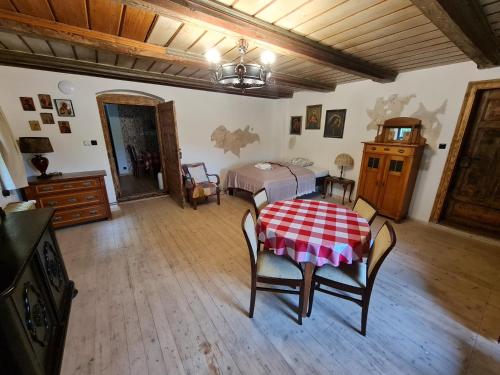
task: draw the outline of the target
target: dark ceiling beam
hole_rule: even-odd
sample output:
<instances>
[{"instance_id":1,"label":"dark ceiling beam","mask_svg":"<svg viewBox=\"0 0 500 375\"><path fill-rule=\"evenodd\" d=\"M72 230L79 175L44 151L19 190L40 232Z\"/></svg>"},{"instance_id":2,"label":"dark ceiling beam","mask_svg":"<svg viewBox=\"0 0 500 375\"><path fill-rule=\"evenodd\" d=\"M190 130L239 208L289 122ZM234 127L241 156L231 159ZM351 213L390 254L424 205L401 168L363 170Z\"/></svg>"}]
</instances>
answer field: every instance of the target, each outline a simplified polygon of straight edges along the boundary
<instances>
[{"instance_id":1,"label":"dark ceiling beam","mask_svg":"<svg viewBox=\"0 0 500 375\"><path fill-rule=\"evenodd\" d=\"M479 3L475 0L412 0L413 4L419 8L425 16L441 30L458 48L481 68L491 67L500 65L500 55L498 42L484 13Z\"/></svg>"},{"instance_id":2,"label":"dark ceiling beam","mask_svg":"<svg viewBox=\"0 0 500 375\"><path fill-rule=\"evenodd\" d=\"M213 84L207 81L186 77L182 77L154 72L142 71L120 67L57 57L38 55L22 52L3 50L0 53L0 65L4 65L60 72L131 81L170 86L229 94L250 96L274 99L283 98L289 98L293 96L293 90L280 87L268 87L257 90L249 90L245 93L235 89L230 89Z\"/></svg>"},{"instance_id":3,"label":"dark ceiling beam","mask_svg":"<svg viewBox=\"0 0 500 375\"><path fill-rule=\"evenodd\" d=\"M205 70L209 70L210 66L203 56L134 40L96 31L34 17L18 13L0 10L0 30L38 37L45 39L53 39L97 49L109 51L121 55L126 55L158 61ZM325 84L320 82L283 74L275 73L274 78L276 84L316 91L330 92L335 90L335 85Z\"/></svg>"},{"instance_id":4,"label":"dark ceiling beam","mask_svg":"<svg viewBox=\"0 0 500 375\"><path fill-rule=\"evenodd\" d=\"M170 17L174 17L186 22L208 25L222 31L257 41L278 49L285 54L297 56L328 66L347 73L381 82L391 82L395 80L397 72L386 69L319 43L276 26L214 1L206 0L122 0L126 5L139 7L145 10Z\"/></svg>"}]
</instances>

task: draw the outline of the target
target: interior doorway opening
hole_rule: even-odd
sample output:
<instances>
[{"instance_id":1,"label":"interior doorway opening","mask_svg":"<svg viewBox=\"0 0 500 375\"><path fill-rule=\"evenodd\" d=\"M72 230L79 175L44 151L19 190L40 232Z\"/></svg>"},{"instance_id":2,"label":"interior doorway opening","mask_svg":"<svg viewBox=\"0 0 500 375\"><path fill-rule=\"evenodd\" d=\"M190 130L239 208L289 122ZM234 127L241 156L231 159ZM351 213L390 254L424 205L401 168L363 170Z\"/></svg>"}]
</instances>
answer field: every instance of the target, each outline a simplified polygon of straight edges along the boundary
<instances>
[{"instance_id":1,"label":"interior doorway opening","mask_svg":"<svg viewBox=\"0 0 500 375\"><path fill-rule=\"evenodd\" d=\"M120 195L119 200L126 200L159 194L163 194L163 179L161 173L160 150L156 126L156 114L155 107L138 105L120 104L105 104L104 107L110 133L115 165L120 186Z\"/></svg>"}]
</instances>

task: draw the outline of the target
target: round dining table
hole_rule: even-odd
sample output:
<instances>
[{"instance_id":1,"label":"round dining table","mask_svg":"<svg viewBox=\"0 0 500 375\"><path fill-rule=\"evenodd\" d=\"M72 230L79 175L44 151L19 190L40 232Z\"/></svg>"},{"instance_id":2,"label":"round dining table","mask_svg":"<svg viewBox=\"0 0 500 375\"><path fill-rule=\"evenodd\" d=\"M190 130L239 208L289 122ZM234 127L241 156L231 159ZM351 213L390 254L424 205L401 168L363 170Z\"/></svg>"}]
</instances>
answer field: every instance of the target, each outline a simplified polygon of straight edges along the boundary
<instances>
[{"instance_id":1,"label":"round dining table","mask_svg":"<svg viewBox=\"0 0 500 375\"><path fill-rule=\"evenodd\" d=\"M259 240L264 243L264 248L281 256L288 256L296 262L303 264L305 285L303 317L306 315L312 279L315 267L320 267L329 264L336 267L341 263L350 264L361 259L362 255L368 251L371 237L370 227L367 221L355 212L347 208L331 203L321 201L297 199L293 200L278 201L270 204L261 210L257 222L257 231Z\"/></svg>"}]
</instances>

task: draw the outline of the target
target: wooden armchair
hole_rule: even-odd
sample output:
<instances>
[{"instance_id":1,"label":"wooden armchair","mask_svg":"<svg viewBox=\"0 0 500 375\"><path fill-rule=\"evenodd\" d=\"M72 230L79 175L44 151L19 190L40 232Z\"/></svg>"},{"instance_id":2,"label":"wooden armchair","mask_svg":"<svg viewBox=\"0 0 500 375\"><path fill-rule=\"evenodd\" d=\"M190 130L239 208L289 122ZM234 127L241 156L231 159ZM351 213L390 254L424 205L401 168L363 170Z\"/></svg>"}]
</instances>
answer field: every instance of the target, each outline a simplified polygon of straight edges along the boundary
<instances>
[{"instance_id":1,"label":"wooden armchair","mask_svg":"<svg viewBox=\"0 0 500 375\"><path fill-rule=\"evenodd\" d=\"M182 169L184 185L188 201L192 204L194 209L196 210L198 201L203 199L206 200L211 196L217 195L217 204L220 205L220 177L216 174L208 174L204 162L199 163L185 164L182 165ZM215 178L215 181L210 180L210 177Z\"/></svg>"}]
</instances>

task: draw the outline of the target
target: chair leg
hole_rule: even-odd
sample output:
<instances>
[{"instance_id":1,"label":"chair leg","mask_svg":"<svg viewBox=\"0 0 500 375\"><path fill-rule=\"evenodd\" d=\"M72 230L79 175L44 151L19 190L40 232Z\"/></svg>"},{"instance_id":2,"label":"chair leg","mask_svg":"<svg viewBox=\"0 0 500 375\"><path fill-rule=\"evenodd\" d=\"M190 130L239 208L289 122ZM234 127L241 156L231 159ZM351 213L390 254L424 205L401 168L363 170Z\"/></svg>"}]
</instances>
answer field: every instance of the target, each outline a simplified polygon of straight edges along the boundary
<instances>
[{"instance_id":1,"label":"chair leg","mask_svg":"<svg viewBox=\"0 0 500 375\"><path fill-rule=\"evenodd\" d=\"M366 336L366 331L368 315L369 305L370 300L370 296L367 297L363 296L362 316L361 327L361 334L364 336Z\"/></svg>"},{"instance_id":2,"label":"chair leg","mask_svg":"<svg viewBox=\"0 0 500 375\"><path fill-rule=\"evenodd\" d=\"M302 325L302 314L304 302L304 283L303 281L300 285L299 298L298 321L298 325Z\"/></svg>"},{"instance_id":3,"label":"chair leg","mask_svg":"<svg viewBox=\"0 0 500 375\"><path fill-rule=\"evenodd\" d=\"M194 210L197 210L197 198L193 198L193 206Z\"/></svg>"},{"instance_id":4,"label":"chair leg","mask_svg":"<svg viewBox=\"0 0 500 375\"><path fill-rule=\"evenodd\" d=\"M255 304L256 294L256 280L254 275L252 275L251 290L250 306L249 313L249 318L253 318Z\"/></svg>"},{"instance_id":5,"label":"chair leg","mask_svg":"<svg viewBox=\"0 0 500 375\"><path fill-rule=\"evenodd\" d=\"M217 191L217 204L220 205L220 191Z\"/></svg>"},{"instance_id":6,"label":"chair leg","mask_svg":"<svg viewBox=\"0 0 500 375\"><path fill-rule=\"evenodd\" d=\"M315 286L316 284L313 280L311 287L309 298L309 303L308 308L307 317L310 317L312 310L312 308L314 296Z\"/></svg>"}]
</instances>

